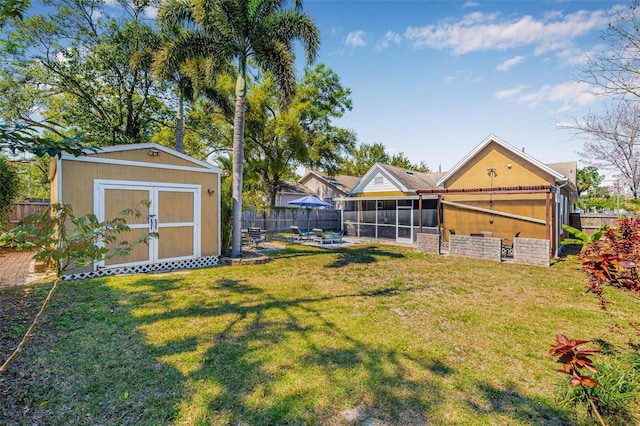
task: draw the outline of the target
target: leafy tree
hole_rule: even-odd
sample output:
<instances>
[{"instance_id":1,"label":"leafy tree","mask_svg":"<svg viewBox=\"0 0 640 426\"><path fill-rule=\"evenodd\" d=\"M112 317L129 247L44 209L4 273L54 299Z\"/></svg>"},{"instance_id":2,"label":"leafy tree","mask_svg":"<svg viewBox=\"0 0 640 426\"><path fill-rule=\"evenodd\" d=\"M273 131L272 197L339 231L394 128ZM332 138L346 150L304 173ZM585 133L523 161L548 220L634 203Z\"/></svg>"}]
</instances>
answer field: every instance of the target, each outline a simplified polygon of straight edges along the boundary
<instances>
[{"instance_id":1,"label":"leafy tree","mask_svg":"<svg viewBox=\"0 0 640 426\"><path fill-rule=\"evenodd\" d=\"M4 0L0 7L0 26L4 25L7 19L13 18L18 19L23 19L23 14L30 6L30 0Z\"/></svg>"},{"instance_id":2,"label":"leafy tree","mask_svg":"<svg viewBox=\"0 0 640 426\"><path fill-rule=\"evenodd\" d=\"M4 124L0 124L0 151L6 151L13 154L20 153L30 153L40 157L47 155L51 157L59 156L64 152L77 156L82 155L83 151L83 138L80 133L74 137L66 137L53 139L53 137L41 136L38 132L42 127L51 128L51 123L45 127L40 123L25 125L16 125L12 126Z\"/></svg>"},{"instance_id":3,"label":"leafy tree","mask_svg":"<svg viewBox=\"0 0 640 426\"><path fill-rule=\"evenodd\" d=\"M17 171L12 165L4 156L0 156L0 224L4 223L7 219L10 212L12 203L17 199L20 186L20 180Z\"/></svg>"},{"instance_id":4,"label":"leafy tree","mask_svg":"<svg viewBox=\"0 0 640 426\"><path fill-rule=\"evenodd\" d=\"M418 164L412 164L403 152L390 155L386 150L386 148L380 141L372 144L363 143L353 150L351 154L343 163L340 172L342 174L354 176L362 176L376 163L386 164L411 170L428 173L429 169L423 161Z\"/></svg>"},{"instance_id":5,"label":"leafy tree","mask_svg":"<svg viewBox=\"0 0 640 426\"><path fill-rule=\"evenodd\" d=\"M51 158L47 156L41 157L34 157L28 158L24 157L14 161L20 178L20 189L17 201L38 199L47 200L50 198L50 184L48 180L50 169Z\"/></svg>"},{"instance_id":6,"label":"leafy tree","mask_svg":"<svg viewBox=\"0 0 640 426\"><path fill-rule=\"evenodd\" d=\"M180 62L189 57L205 57L217 60L219 65L233 60L237 65L237 69L233 148L233 212L232 257L238 257L241 253L241 223L243 178L245 107L250 59L258 68L272 73L281 95L281 100L284 106L293 98L295 82L293 42L300 41L304 44L308 64L314 60L319 46L319 32L312 19L302 12L302 0L294 0L294 8L287 8L288 0L221 0L213 1L195 0L190 3L183 0L171 0L162 7L160 15L173 16L174 22L184 22L192 31L184 31L174 44L173 56Z\"/></svg>"},{"instance_id":7,"label":"leafy tree","mask_svg":"<svg viewBox=\"0 0 640 426\"><path fill-rule=\"evenodd\" d=\"M286 111L278 106L277 88L272 78L268 77L258 85L257 83L248 95L245 138L246 142L245 167L248 171L247 176L256 178L261 190L266 194L269 205L275 205L277 193L282 189L283 182L294 178L297 167L302 166L322 169L334 174L341 159L354 145L355 136L352 132L332 125L332 119L342 116L345 111L351 107L350 92L341 86L338 75L321 64L312 69L306 69L304 77L297 87L295 95Z\"/></svg>"},{"instance_id":8,"label":"leafy tree","mask_svg":"<svg viewBox=\"0 0 640 426\"><path fill-rule=\"evenodd\" d=\"M578 197L583 193L587 192L592 189L599 187L603 181L605 176L600 174L599 173L597 168L593 166L587 166L577 170L577 187Z\"/></svg>"},{"instance_id":9,"label":"leafy tree","mask_svg":"<svg viewBox=\"0 0 640 426\"><path fill-rule=\"evenodd\" d=\"M159 45L159 37L144 21L142 14L145 4L139 3L118 2L117 18L112 15L115 8L100 0L59 0L53 4L56 10L46 15L40 14L26 19L14 28L5 28L9 42L3 45L4 53L9 60L2 62L0 85L0 109L5 122L14 123L36 124L35 112L60 124L67 131L61 132L54 128L47 129L60 136L68 136L68 132L84 131L87 145L100 145L145 142L166 122L169 112L151 75L151 62L136 60L140 52L156 49Z\"/></svg>"},{"instance_id":10,"label":"leafy tree","mask_svg":"<svg viewBox=\"0 0 640 426\"><path fill-rule=\"evenodd\" d=\"M351 151L355 148L356 136L354 132L334 125L332 120L343 117L344 113L352 109L351 93L350 89L343 87L338 76L334 71L323 64L319 64L314 69L306 68L302 81L297 87L297 95L295 99L295 110L301 124L306 142L309 147L307 156L300 159L300 164L313 168L321 169L331 175L335 174L339 171L344 155Z\"/></svg>"}]
</instances>

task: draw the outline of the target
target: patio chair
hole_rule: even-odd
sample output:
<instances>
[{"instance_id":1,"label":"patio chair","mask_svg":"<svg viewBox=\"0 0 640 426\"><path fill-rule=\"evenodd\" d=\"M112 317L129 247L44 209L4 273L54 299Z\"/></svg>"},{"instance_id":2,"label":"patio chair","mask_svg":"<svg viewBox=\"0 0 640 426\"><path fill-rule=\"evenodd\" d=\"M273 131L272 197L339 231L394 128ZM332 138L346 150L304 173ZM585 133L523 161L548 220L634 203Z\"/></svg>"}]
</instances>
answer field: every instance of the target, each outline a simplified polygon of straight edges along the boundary
<instances>
[{"instance_id":1,"label":"patio chair","mask_svg":"<svg viewBox=\"0 0 640 426\"><path fill-rule=\"evenodd\" d=\"M317 242L320 244L328 243L332 243L336 242L341 243L342 241L343 234L341 233L325 234L322 229L314 228L313 231L314 235L313 238L313 242Z\"/></svg>"},{"instance_id":2,"label":"patio chair","mask_svg":"<svg viewBox=\"0 0 640 426\"><path fill-rule=\"evenodd\" d=\"M248 232L250 243L254 245L256 247L254 248L259 248L259 244L264 241L266 241L266 237L263 233L262 229L258 227L249 227Z\"/></svg>"},{"instance_id":3,"label":"patio chair","mask_svg":"<svg viewBox=\"0 0 640 426\"><path fill-rule=\"evenodd\" d=\"M301 241L304 240L309 240L314 234L314 232L301 232L298 226L290 226L291 231L293 235L292 234L291 240Z\"/></svg>"},{"instance_id":4,"label":"patio chair","mask_svg":"<svg viewBox=\"0 0 640 426\"><path fill-rule=\"evenodd\" d=\"M506 244L503 242L501 250L502 257L513 257L514 240L513 241L512 239L510 244L508 243ZM520 232L518 232L514 235L514 239L518 238L520 234Z\"/></svg>"},{"instance_id":5,"label":"patio chair","mask_svg":"<svg viewBox=\"0 0 640 426\"><path fill-rule=\"evenodd\" d=\"M241 245L250 245L251 243L250 237L247 229L241 229Z\"/></svg>"}]
</instances>

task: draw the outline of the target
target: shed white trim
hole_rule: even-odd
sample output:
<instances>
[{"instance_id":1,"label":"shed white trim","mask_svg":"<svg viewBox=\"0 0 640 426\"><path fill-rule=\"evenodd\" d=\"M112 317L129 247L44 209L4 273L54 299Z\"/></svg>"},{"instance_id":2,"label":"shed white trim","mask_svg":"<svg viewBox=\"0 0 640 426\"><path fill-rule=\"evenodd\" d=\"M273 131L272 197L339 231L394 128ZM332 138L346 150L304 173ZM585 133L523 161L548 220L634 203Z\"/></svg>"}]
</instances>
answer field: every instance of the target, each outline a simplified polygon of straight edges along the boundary
<instances>
[{"instance_id":1,"label":"shed white trim","mask_svg":"<svg viewBox=\"0 0 640 426\"><path fill-rule=\"evenodd\" d=\"M101 148L96 152L90 150L84 150L85 155L77 157L67 153L63 153L61 158L64 160L124 165L144 167L190 171L210 173L221 173L221 169L213 165L190 157L184 154L155 143L144 143L140 144L121 145ZM128 151L138 150L141 149L153 149L173 155L200 167L194 167L153 163L134 161L95 157L95 154Z\"/></svg>"}]
</instances>

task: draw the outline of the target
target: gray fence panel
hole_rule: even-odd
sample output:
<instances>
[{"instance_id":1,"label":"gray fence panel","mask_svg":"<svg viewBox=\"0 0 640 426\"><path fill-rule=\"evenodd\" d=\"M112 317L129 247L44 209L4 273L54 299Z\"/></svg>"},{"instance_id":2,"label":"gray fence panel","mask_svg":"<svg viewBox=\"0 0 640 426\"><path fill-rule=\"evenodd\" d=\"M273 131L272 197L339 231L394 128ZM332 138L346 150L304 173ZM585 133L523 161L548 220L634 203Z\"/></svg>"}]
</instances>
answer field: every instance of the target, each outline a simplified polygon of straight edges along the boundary
<instances>
[{"instance_id":1,"label":"gray fence panel","mask_svg":"<svg viewBox=\"0 0 640 426\"><path fill-rule=\"evenodd\" d=\"M290 226L298 226L303 230L315 228L320 228L324 230L336 230L340 229L341 223L341 211L339 210L293 208L291 209L274 209L269 211L265 210L260 211L250 210L243 211L242 218L242 229L255 226L266 230L269 232L279 232L290 231Z\"/></svg>"}]
</instances>

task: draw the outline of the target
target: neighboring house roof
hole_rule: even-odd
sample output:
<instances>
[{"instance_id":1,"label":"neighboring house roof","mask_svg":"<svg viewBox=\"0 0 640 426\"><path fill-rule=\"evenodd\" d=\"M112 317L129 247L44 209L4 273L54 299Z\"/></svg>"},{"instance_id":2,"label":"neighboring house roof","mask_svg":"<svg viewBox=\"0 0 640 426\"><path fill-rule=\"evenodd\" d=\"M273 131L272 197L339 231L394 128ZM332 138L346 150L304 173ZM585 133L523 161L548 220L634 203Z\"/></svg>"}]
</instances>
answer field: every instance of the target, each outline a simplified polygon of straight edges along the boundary
<instances>
[{"instance_id":1,"label":"neighboring house roof","mask_svg":"<svg viewBox=\"0 0 640 426\"><path fill-rule=\"evenodd\" d=\"M308 171L298 182L303 184L308 181L311 177L315 177L330 186L334 188L338 191L346 195L350 192L353 187L357 184L360 179L359 177L350 176L346 175L340 175L330 176L324 172L316 171Z\"/></svg>"},{"instance_id":2,"label":"neighboring house roof","mask_svg":"<svg viewBox=\"0 0 640 426\"><path fill-rule=\"evenodd\" d=\"M280 193L301 194L310 194L313 192L309 188L297 182L282 182Z\"/></svg>"},{"instance_id":3,"label":"neighboring house roof","mask_svg":"<svg viewBox=\"0 0 640 426\"><path fill-rule=\"evenodd\" d=\"M376 163L360 180L356 186L351 190L351 194L362 193L367 186L377 175L381 174L399 191L407 193L415 192L420 189L428 189L435 188L437 180L446 173L441 172L433 173L426 173L415 171L380 163Z\"/></svg>"},{"instance_id":4,"label":"neighboring house roof","mask_svg":"<svg viewBox=\"0 0 640 426\"><path fill-rule=\"evenodd\" d=\"M557 171L570 180L574 187L577 186L577 161L569 161L571 162L547 163L546 165L553 169Z\"/></svg>"},{"instance_id":5,"label":"neighboring house roof","mask_svg":"<svg viewBox=\"0 0 640 426\"><path fill-rule=\"evenodd\" d=\"M406 188L410 191L426 188L435 188L437 180L445 174L445 172L425 173L402 168L385 164L378 164L384 169Z\"/></svg>"},{"instance_id":6,"label":"neighboring house roof","mask_svg":"<svg viewBox=\"0 0 640 426\"><path fill-rule=\"evenodd\" d=\"M488 145L492 143L498 144L515 155L527 161L531 164L554 177L557 183L566 182L568 179L571 183L571 177L563 174L560 171L553 168L548 165L544 164L517 148L494 135L490 135L478 145L449 171L436 182L437 186L441 186L452 176L465 165L469 162L483 149ZM555 163L558 164L566 164L564 163Z\"/></svg>"}]
</instances>

